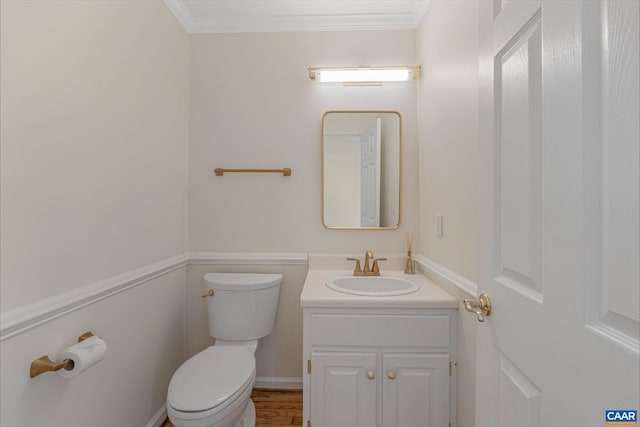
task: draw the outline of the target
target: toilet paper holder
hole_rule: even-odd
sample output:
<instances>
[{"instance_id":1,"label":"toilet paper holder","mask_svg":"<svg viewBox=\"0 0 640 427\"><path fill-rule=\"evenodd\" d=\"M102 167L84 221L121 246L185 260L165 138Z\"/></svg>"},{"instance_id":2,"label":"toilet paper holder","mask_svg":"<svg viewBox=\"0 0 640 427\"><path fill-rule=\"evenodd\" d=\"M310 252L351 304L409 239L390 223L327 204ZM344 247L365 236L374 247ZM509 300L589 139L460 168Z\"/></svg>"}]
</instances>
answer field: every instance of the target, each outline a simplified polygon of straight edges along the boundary
<instances>
[{"instance_id":1,"label":"toilet paper holder","mask_svg":"<svg viewBox=\"0 0 640 427\"><path fill-rule=\"evenodd\" d=\"M66 359L62 361L57 363L52 361L47 355L45 355L37 359L32 362L30 368L30 377L33 378L43 373L48 372L57 371L63 368L69 370L73 369L75 363L70 359ZM91 332L86 332L78 337L78 342L81 342L95 335Z\"/></svg>"}]
</instances>

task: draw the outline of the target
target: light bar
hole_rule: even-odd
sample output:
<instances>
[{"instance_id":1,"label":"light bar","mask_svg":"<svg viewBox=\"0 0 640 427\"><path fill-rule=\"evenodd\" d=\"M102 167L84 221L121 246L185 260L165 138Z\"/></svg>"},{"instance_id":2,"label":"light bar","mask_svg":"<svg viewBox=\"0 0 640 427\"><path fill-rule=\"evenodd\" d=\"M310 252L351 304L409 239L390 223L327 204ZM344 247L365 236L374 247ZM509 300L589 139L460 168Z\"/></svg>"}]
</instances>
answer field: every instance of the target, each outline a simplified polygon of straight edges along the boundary
<instances>
[{"instance_id":1,"label":"light bar","mask_svg":"<svg viewBox=\"0 0 640 427\"><path fill-rule=\"evenodd\" d=\"M325 67L319 68L309 67L309 78L320 82L369 85L380 84L384 82L394 82L414 80L420 76L421 70L421 66L383 66L379 67Z\"/></svg>"}]
</instances>

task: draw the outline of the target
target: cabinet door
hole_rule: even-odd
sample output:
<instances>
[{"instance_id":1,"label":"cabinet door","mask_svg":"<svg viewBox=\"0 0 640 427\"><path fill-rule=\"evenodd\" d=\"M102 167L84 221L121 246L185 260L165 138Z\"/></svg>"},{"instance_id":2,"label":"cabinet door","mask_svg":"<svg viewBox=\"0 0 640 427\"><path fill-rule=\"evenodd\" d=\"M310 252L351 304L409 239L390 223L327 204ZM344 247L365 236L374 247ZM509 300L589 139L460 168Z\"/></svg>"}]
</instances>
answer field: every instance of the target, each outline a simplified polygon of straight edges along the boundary
<instances>
[{"instance_id":1,"label":"cabinet door","mask_svg":"<svg viewBox=\"0 0 640 427\"><path fill-rule=\"evenodd\" d=\"M376 427L376 354L372 353L348 352L311 352L312 365L310 382L311 393L310 397L311 405L310 418L313 427Z\"/></svg>"},{"instance_id":2,"label":"cabinet door","mask_svg":"<svg viewBox=\"0 0 640 427\"><path fill-rule=\"evenodd\" d=\"M383 427L447 427L449 422L449 363L450 359L448 354L404 353L384 353L383 358L383 398L382 402Z\"/></svg>"}]
</instances>

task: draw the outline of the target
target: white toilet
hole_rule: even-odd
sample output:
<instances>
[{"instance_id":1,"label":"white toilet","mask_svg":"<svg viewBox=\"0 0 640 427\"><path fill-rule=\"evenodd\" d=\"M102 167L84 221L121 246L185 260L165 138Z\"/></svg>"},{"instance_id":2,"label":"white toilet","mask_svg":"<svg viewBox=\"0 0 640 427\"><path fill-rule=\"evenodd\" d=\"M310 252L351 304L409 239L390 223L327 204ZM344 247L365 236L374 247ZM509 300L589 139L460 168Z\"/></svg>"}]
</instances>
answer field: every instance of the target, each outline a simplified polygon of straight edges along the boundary
<instances>
[{"instance_id":1,"label":"white toilet","mask_svg":"<svg viewBox=\"0 0 640 427\"><path fill-rule=\"evenodd\" d=\"M181 365L174 374L169 385L167 400L167 410L170 421L177 427L255 427L255 408L250 398L255 379L255 353L259 339L269 334L273 329L275 321L282 274L209 273L204 276L208 291L213 290L213 295L206 297L210 335L216 339L215 344L195 355Z\"/></svg>"}]
</instances>

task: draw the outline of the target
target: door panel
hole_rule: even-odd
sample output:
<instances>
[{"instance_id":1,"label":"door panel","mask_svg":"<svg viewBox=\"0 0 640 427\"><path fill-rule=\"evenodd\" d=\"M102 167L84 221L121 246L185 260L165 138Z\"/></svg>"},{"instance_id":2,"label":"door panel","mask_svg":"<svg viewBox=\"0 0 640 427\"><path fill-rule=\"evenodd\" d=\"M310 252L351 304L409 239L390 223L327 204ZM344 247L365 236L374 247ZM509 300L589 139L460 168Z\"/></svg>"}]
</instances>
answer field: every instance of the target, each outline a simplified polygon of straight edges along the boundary
<instances>
[{"instance_id":1,"label":"door panel","mask_svg":"<svg viewBox=\"0 0 640 427\"><path fill-rule=\"evenodd\" d=\"M587 82L599 91L588 98L591 128L588 135L598 135L587 139L587 167L594 172L588 176L590 185L594 190L587 201L589 210L594 214L588 218L590 230L588 245L591 269L588 276L589 308L589 326L591 330L614 342L634 348L640 329L640 285L640 238L638 206L640 202L640 131L638 120L640 113L638 45L639 41L638 18L639 2L605 1L600 9L590 12L594 27L600 26L599 37L588 41L599 48L588 59L594 62L594 70L586 76Z\"/></svg>"},{"instance_id":2,"label":"door panel","mask_svg":"<svg viewBox=\"0 0 640 427\"><path fill-rule=\"evenodd\" d=\"M396 354L384 353L383 358L383 406L382 410L384 427L436 427L448 425L449 413L449 354Z\"/></svg>"},{"instance_id":3,"label":"door panel","mask_svg":"<svg viewBox=\"0 0 640 427\"><path fill-rule=\"evenodd\" d=\"M495 140L500 162L496 174L499 178L496 184L496 212L500 237L498 251L495 255L497 262L496 281L537 301L542 301L541 254L541 137L541 28L540 13L538 9L524 27L496 56L495 63L496 119L499 123Z\"/></svg>"},{"instance_id":4,"label":"door panel","mask_svg":"<svg viewBox=\"0 0 640 427\"><path fill-rule=\"evenodd\" d=\"M515 365L502 353L499 358L500 366L499 374L498 395L499 408L498 417L500 426L523 427L533 427L540 426L541 408L541 390Z\"/></svg>"},{"instance_id":5,"label":"door panel","mask_svg":"<svg viewBox=\"0 0 640 427\"><path fill-rule=\"evenodd\" d=\"M361 353L313 352L312 356L311 389L311 419L313 427L371 427L376 425L376 378L369 379L366 372L372 369L375 373L376 363L376 353Z\"/></svg>"},{"instance_id":6,"label":"door panel","mask_svg":"<svg viewBox=\"0 0 640 427\"><path fill-rule=\"evenodd\" d=\"M478 327L476 424L480 427L604 425L606 409L638 409L640 398L639 289L640 225L639 75L639 10L637 1L481 1L480 112L481 157L479 290L491 296L492 314Z\"/></svg>"}]
</instances>

